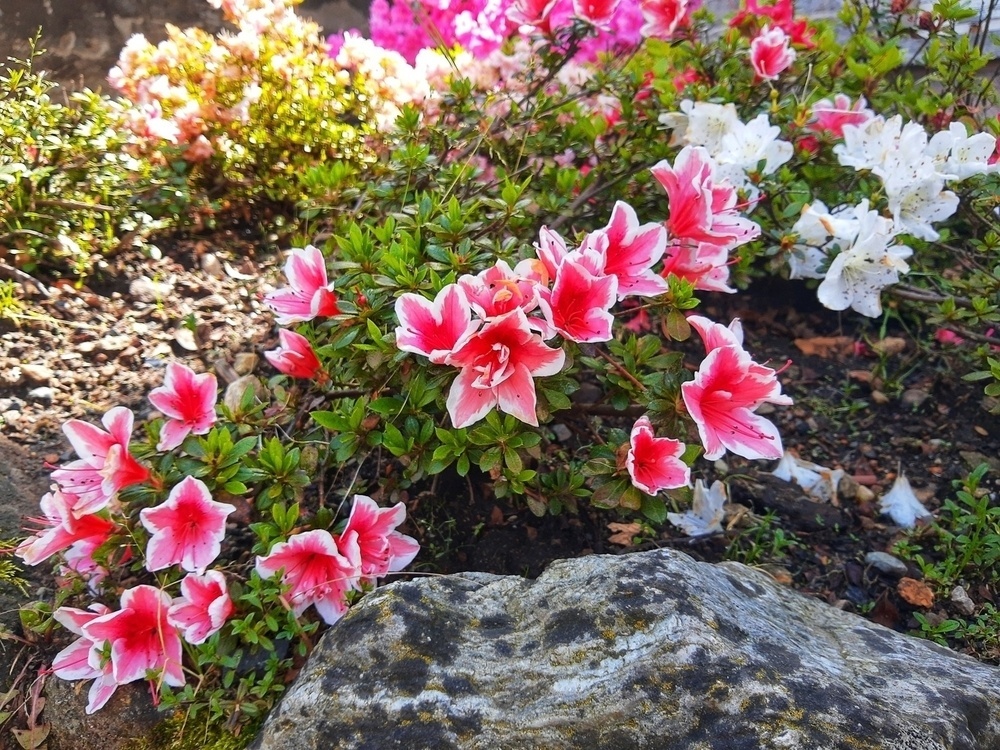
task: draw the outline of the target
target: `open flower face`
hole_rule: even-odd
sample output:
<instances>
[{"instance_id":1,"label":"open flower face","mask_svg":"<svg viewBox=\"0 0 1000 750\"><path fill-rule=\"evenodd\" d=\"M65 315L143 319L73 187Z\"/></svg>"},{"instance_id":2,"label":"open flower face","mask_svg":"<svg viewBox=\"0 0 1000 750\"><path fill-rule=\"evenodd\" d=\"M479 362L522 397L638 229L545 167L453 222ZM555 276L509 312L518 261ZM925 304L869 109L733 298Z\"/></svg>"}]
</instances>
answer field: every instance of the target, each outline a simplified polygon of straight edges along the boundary
<instances>
[{"instance_id":1,"label":"open flower face","mask_svg":"<svg viewBox=\"0 0 1000 750\"><path fill-rule=\"evenodd\" d=\"M86 624L111 611L104 604L96 603L90 606L90 611L69 607L60 607L53 614L53 618L71 632L81 637L59 652L54 658L52 664L52 672L56 677L66 680L78 680L93 679L88 695L88 702L85 710L87 714L91 714L103 707L116 691L118 684L114 678L110 661L102 666L99 649L101 642L96 642L85 635L83 629Z\"/></svg>"},{"instance_id":2,"label":"open flower face","mask_svg":"<svg viewBox=\"0 0 1000 750\"><path fill-rule=\"evenodd\" d=\"M617 281L615 276L595 276L570 256L560 265L551 293L544 295L540 302L546 319L553 329L567 339L576 342L602 342L612 339L613 317L609 311L616 301Z\"/></svg>"},{"instance_id":3,"label":"open flower face","mask_svg":"<svg viewBox=\"0 0 1000 750\"><path fill-rule=\"evenodd\" d=\"M224 575L218 570L210 570L201 575L191 572L181 582L181 597L175 598L168 609L168 622L182 632L185 641L193 645L204 643L211 635L220 630L233 611L233 605L228 592Z\"/></svg>"},{"instance_id":4,"label":"open flower face","mask_svg":"<svg viewBox=\"0 0 1000 750\"><path fill-rule=\"evenodd\" d=\"M432 362L440 364L479 327L480 322L473 319L471 307L462 288L457 284L450 284L440 289L433 302L417 294L409 293L401 295L395 303L395 312L400 324L396 329L396 345L401 350L427 356Z\"/></svg>"},{"instance_id":5,"label":"open flower face","mask_svg":"<svg viewBox=\"0 0 1000 750\"><path fill-rule=\"evenodd\" d=\"M146 549L146 568L151 571L161 570L175 564L190 572L204 572L220 553L222 540L225 535L226 517L236 509L231 505L214 501L206 486L201 480L188 476L172 489L166 502L156 507L143 509L140 513L141 523L152 535Z\"/></svg>"},{"instance_id":6,"label":"open flower face","mask_svg":"<svg viewBox=\"0 0 1000 750\"><path fill-rule=\"evenodd\" d=\"M403 569L413 560L419 550L419 545L416 540L395 530L406 518L406 506L401 502L390 508L380 508L374 500L362 495L355 495L349 519L341 537L346 538L353 533L356 537L361 559L361 574L368 579L375 579Z\"/></svg>"},{"instance_id":7,"label":"open flower face","mask_svg":"<svg viewBox=\"0 0 1000 750\"><path fill-rule=\"evenodd\" d=\"M629 296L655 296L667 292L668 286L664 278L651 269L662 258L667 246L667 234L662 224L652 223L640 225L634 209L626 203L617 200L612 211L610 222L601 232L607 237L605 255L604 274L617 278L618 286L617 296L619 300Z\"/></svg>"},{"instance_id":8,"label":"open flower face","mask_svg":"<svg viewBox=\"0 0 1000 750\"><path fill-rule=\"evenodd\" d=\"M172 362L167 365L163 386L153 389L149 395L150 403L167 417L161 431L157 450L164 451L173 449L180 445L189 434L201 435L207 433L216 420L215 407L217 395L217 381L212 373L197 374L183 364Z\"/></svg>"},{"instance_id":9,"label":"open flower face","mask_svg":"<svg viewBox=\"0 0 1000 750\"><path fill-rule=\"evenodd\" d=\"M292 250L286 263L284 269L289 285L266 295L264 302L275 312L278 325L288 325L312 320L318 316L326 317L334 315L339 311L334 293L328 279L324 257L318 248L310 245L304 248Z\"/></svg>"},{"instance_id":10,"label":"open flower face","mask_svg":"<svg viewBox=\"0 0 1000 750\"><path fill-rule=\"evenodd\" d=\"M685 447L682 442L669 438L656 438L649 417L643 416L635 424L631 432L629 449L626 458L626 467L631 478L633 485L647 494L654 495L663 490L686 486L690 483L690 468L681 460Z\"/></svg>"},{"instance_id":11,"label":"open flower face","mask_svg":"<svg viewBox=\"0 0 1000 750\"><path fill-rule=\"evenodd\" d=\"M760 33L751 43L750 57L752 67L759 78L765 80L774 80L793 63L796 57L796 52L790 46L790 39L781 28L765 26Z\"/></svg>"},{"instance_id":12,"label":"open flower face","mask_svg":"<svg viewBox=\"0 0 1000 750\"><path fill-rule=\"evenodd\" d=\"M74 512L81 501L79 497L55 489L41 498L40 505L45 518L35 520L46 527L34 535L26 539L17 547L16 554L28 565L36 565L57 553L67 549L76 543L85 540L98 546L104 542L116 527L112 521L95 514L84 514L77 517Z\"/></svg>"}]
</instances>

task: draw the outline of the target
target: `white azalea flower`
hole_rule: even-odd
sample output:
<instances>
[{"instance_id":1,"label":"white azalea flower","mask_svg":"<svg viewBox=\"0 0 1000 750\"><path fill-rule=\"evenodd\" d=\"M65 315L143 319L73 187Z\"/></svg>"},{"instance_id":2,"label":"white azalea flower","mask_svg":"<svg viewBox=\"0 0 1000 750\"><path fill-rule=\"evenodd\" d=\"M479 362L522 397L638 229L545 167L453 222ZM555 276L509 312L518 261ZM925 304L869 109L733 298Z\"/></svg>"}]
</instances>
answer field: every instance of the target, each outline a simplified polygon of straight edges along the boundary
<instances>
[{"instance_id":1,"label":"white azalea flower","mask_svg":"<svg viewBox=\"0 0 1000 750\"><path fill-rule=\"evenodd\" d=\"M766 175L772 174L792 157L793 149L791 143L779 139L780 127L771 125L766 114L760 114L748 123L737 122L721 139L721 150L716 160L721 164L734 164L740 166L745 171L755 171L761 160L765 162L762 172Z\"/></svg>"},{"instance_id":2,"label":"white azalea flower","mask_svg":"<svg viewBox=\"0 0 1000 750\"><path fill-rule=\"evenodd\" d=\"M882 513L890 516L895 524L904 528L914 528L917 518L928 518L932 515L917 498L904 474L901 471L890 491L880 498L879 505Z\"/></svg>"},{"instance_id":3,"label":"white azalea flower","mask_svg":"<svg viewBox=\"0 0 1000 750\"><path fill-rule=\"evenodd\" d=\"M844 125L843 130L844 142L835 146L833 150L841 165L853 167L858 170L867 169L871 170L883 164L888 153L894 150L902 129L902 118L898 115L886 120L880 115L860 125Z\"/></svg>"},{"instance_id":4,"label":"white azalea flower","mask_svg":"<svg viewBox=\"0 0 1000 750\"><path fill-rule=\"evenodd\" d=\"M715 481L709 490L701 479L695 480L692 509L682 514L668 513L667 518L670 523L679 528L686 534L691 537L723 532L722 523L725 515L723 507L727 499L726 486L720 481Z\"/></svg>"},{"instance_id":5,"label":"white azalea flower","mask_svg":"<svg viewBox=\"0 0 1000 750\"><path fill-rule=\"evenodd\" d=\"M714 157L722 153L724 137L742 125L734 104L730 103L723 105L707 102L694 102L690 100L683 100L679 106L687 119L685 130L680 137L686 145L702 146Z\"/></svg>"},{"instance_id":6,"label":"white azalea flower","mask_svg":"<svg viewBox=\"0 0 1000 750\"><path fill-rule=\"evenodd\" d=\"M990 170L989 159L994 153L996 142L994 136L984 132L977 133L970 137L964 124L957 122L949 124L949 130L937 133L931 140L931 146L938 140L941 144L947 143L949 148L944 167L942 171L950 175L949 179L961 181L978 174L983 174Z\"/></svg>"},{"instance_id":7,"label":"white azalea flower","mask_svg":"<svg viewBox=\"0 0 1000 750\"><path fill-rule=\"evenodd\" d=\"M786 450L778 465L771 473L782 480L798 484L806 494L818 501L829 502L836 498L838 485L846 473L841 469L832 470L815 463L801 460Z\"/></svg>"},{"instance_id":8,"label":"white azalea flower","mask_svg":"<svg viewBox=\"0 0 1000 750\"><path fill-rule=\"evenodd\" d=\"M940 235L931 224L947 219L955 213L959 204L959 198L954 192L943 189L943 181L937 178L918 180L904 177L887 180L885 184L888 206L893 215L894 221L898 232L911 234L916 237L930 241L937 240Z\"/></svg>"},{"instance_id":9,"label":"white azalea flower","mask_svg":"<svg viewBox=\"0 0 1000 750\"><path fill-rule=\"evenodd\" d=\"M857 236L860 223L854 216L854 207L842 207L831 214L821 201L816 201L803 207L799 220L791 228L803 242L794 245L787 258L790 270L790 278L824 278L825 274L817 269L827 260L829 251L835 245L845 247L853 243Z\"/></svg>"}]
</instances>

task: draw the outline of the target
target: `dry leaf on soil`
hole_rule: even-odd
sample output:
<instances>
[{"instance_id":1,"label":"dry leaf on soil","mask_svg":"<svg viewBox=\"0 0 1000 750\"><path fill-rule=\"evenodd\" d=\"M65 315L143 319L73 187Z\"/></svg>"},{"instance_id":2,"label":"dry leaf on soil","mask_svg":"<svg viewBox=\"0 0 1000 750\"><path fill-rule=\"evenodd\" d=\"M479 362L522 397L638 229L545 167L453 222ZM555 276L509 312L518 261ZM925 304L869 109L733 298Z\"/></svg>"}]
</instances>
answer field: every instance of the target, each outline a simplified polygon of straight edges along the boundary
<instances>
[{"instance_id":1,"label":"dry leaf on soil","mask_svg":"<svg viewBox=\"0 0 1000 750\"><path fill-rule=\"evenodd\" d=\"M924 583L908 577L902 577L898 583L897 589L901 597L907 602L915 607L928 608L932 606L934 602L934 596L932 590Z\"/></svg>"},{"instance_id":2,"label":"dry leaf on soil","mask_svg":"<svg viewBox=\"0 0 1000 750\"><path fill-rule=\"evenodd\" d=\"M634 537L640 534L642 530L641 526L635 522L624 524L623 523L611 522L607 526L613 533L609 538L610 543L628 547L633 546L633 541Z\"/></svg>"},{"instance_id":3,"label":"dry leaf on soil","mask_svg":"<svg viewBox=\"0 0 1000 750\"><path fill-rule=\"evenodd\" d=\"M852 353L855 341L850 337L842 336L824 337L798 338L794 340L794 345L807 356L817 356L823 358L843 357Z\"/></svg>"}]
</instances>

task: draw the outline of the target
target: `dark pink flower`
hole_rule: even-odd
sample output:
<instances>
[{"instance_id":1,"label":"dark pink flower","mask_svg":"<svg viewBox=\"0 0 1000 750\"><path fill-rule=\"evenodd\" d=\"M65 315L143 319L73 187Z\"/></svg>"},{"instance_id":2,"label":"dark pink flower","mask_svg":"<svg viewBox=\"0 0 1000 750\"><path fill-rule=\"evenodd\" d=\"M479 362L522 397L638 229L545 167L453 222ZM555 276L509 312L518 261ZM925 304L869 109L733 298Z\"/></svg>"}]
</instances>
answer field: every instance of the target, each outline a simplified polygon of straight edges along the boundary
<instances>
[{"instance_id":1,"label":"dark pink flower","mask_svg":"<svg viewBox=\"0 0 1000 750\"><path fill-rule=\"evenodd\" d=\"M789 36L779 27L771 28L766 25L752 41L750 47L750 53L751 65L759 78L765 80L776 80L780 74L792 65L796 57L796 51L791 48Z\"/></svg>"},{"instance_id":2,"label":"dark pink flower","mask_svg":"<svg viewBox=\"0 0 1000 750\"><path fill-rule=\"evenodd\" d=\"M260 577L269 578L282 571L282 582L289 587L289 601L295 614L300 615L311 605L315 605L317 611L326 623L334 624L347 610L346 592L358 589L361 572L361 557L356 535L341 539L340 546L327 530L317 529L293 535L287 541L276 544L267 556L257 558L256 569Z\"/></svg>"},{"instance_id":3,"label":"dark pink flower","mask_svg":"<svg viewBox=\"0 0 1000 750\"><path fill-rule=\"evenodd\" d=\"M462 368L449 393L447 407L454 426L461 429L483 418L495 406L524 422L537 426L535 385L532 377L552 375L560 371L565 361L564 350L547 347L538 335L533 334L523 310L517 309L489 321L448 359L448 363Z\"/></svg>"},{"instance_id":4,"label":"dark pink flower","mask_svg":"<svg viewBox=\"0 0 1000 750\"><path fill-rule=\"evenodd\" d=\"M220 553L227 516L235 510L234 506L214 501L207 487L201 480L187 476L171 490L167 500L158 506L141 510L140 519L143 526L152 534L146 549L146 568L153 572L176 564L189 572L203 572Z\"/></svg>"},{"instance_id":5,"label":"dark pink flower","mask_svg":"<svg viewBox=\"0 0 1000 750\"><path fill-rule=\"evenodd\" d=\"M686 446L680 441L669 438L656 438L649 417L643 416L633 426L630 437L630 446L626 458L626 467L634 486L649 495L655 495L662 490L686 486L690 483L690 469L681 459Z\"/></svg>"},{"instance_id":6,"label":"dark pink flower","mask_svg":"<svg viewBox=\"0 0 1000 750\"><path fill-rule=\"evenodd\" d=\"M184 685L185 679L182 667L181 641L177 632L167 621L167 612L172 599L167 593L149 585L139 585L123 592L119 610L98 617L83 625L83 635L96 643L110 642L112 675L118 685L146 678L149 672L159 672L167 685L179 687Z\"/></svg>"},{"instance_id":7,"label":"dark pink flower","mask_svg":"<svg viewBox=\"0 0 1000 750\"><path fill-rule=\"evenodd\" d=\"M161 430L157 450L168 451L180 445L189 434L201 435L207 433L216 420L215 407L217 396L217 378L211 373L198 374L183 364L172 362L167 365L163 386L151 390L148 398L152 405L167 417Z\"/></svg>"},{"instance_id":8,"label":"dark pink flower","mask_svg":"<svg viewBox=\"0 0 1000 750\"><path fill-rule=\"evenodd\" d=\"M181 597L175 598L169 607L167 615L169 623L180 630L185 641L193 645L204 643L211 635L220 630L233 611L233 605L227 589L225 577L219 570L209 570L203 574L189 573L181 582Z\"/></svg>"},{"instance_id":9,"label":"dark pink flower","mask_svg":"<svg viewBox=\"0 0 1000 750\"><path fill-rule=\"evenodd\" d=\"M104 543L117 526L108 519L91 513L76 516L74 511L81 501L78 496L66 493L57 488L42 497L40 503L44 518L31 519L46 527L33 536L26 539L17 547L16 554L28 565L35 565L81 541L93 542L95 547Z\"/></svg>"},{"instance_id":10,"label":"dark pink flower","mask_svg":"<svg viewBox=\"0 0 1000 750\"><path fill-rule=\"evenodd\" d=\"M617 281L615 276L596 276L570 255L559 267L552 290L541 296L540 303L546 319L553 329L570 341L594 343L608 341L613 337L612 330L614 319L609 310L616 303Z\"/></svg>"},{"instance_id":11,"label":"dark pink flower","mask_svg":"<svg viewBox=\"0 0 1000 750\"><path fill-rule=\"evenodd\" d=\"M342 534L337 540L339 545L353 533L360 552L360 568L363 578L373 580L384 576L388 573L400 571L410 563L419 551L419 545L416 540L395 530L406 518L406 506L401 502L390 508L380 508L374 500L362 495L355 495L350 515Z\"/></svg>"},{"instance_id":12,"label":"dark pink flower","mask_svg":"<svg viewBox=\"0 0 1000 750\"><path fill-rule=\"evenodd\" d=\"M135 459L128 451L134 420L132 411L124 407L114 407L101 418L106 430L79 420L70 420L63 425L63 431L81 459L54 470L51 476L63 492L78 496L79 501L74 504L73 513L78 517L95 512L107 506L120 490L149 478L149 470Z\"/></svg>"},{"instance_id":13,"label":"dark pink flower","mask_svg":"<svg viewBox=\"0 0 1000 750\"><path fill-rule=\"evenodd\" d=\"M266 295L264 301L275 312L278 325L284 325L310 321L317 317L328 317L339 312L332 284L328 282L327 270L322 252L311 244L304 248L292 250L283 270L290 284Z\"/></svg>"},{"instance_id":14,"label":"dark pink flower","mask_svg":"<svg viewBox=\"0 0 1000 750\"><path fill-rule=\"evenodd\" d=\"M309 341L304 336L286 329L280 329L278 333L279 337L279 347L264 353L268 361L280 372L291 377L306 379L315 379L324 374L321 363L313 350Z\"/></svg>"},{"instance_id":15,"label":"dark pink flower","mask_svg":"<svg viewBox=\"0 0 1000 750\"><path fill-rule=\"evenodd\" d=\"M688 21L689 0L641 0L640 4L644 21L640 34L644 37L670 40L678 28L686 25Z\"/></svg>"},{"instance_id":16,"label":"dark pink flower","mask_svg":"<svg viewBox=\"0 0 1000 750\"><path fill-rule=\"evenodd\" d=\"M667 292L668 286L662 276L653 271L652 267L662 258L667 245L667 233L660 223L649 223L640 225L635 211L630 205L618 200L614 205L609 224L600 231L608 239L605 254L604 274L617 277L618 283L618 300L631 296L654 296Z\"/></svg>"},{"instance_id":17,"label":"dark pink flower","mask_svg":"<svg viewBox=\"0 0 1000 750\"><path fill-rule=\"evenodd\" d=\"M510 20L519 25L533 26L546 35L551 32L549 17L558 0L514 0L513 4L507 9L507 15Z\"/></svg>"},{"instance_id":18,"label":"dark pink flower","mask_svg":"<svg viewBox=\"0 0 1000 750\"><path fill-rule=\"evenodd\" d=\"M401 350L427 356L432 362L440 364L479 327L480 323L472 318L472 309L462 287L457 284L448 284L440 290L433 301L416 294L408 293L401 295L395 302L395 312L400 324L396 329L395 337L397 347Z\"/></svg>"},{"instance_id":19,"label":"dark pink flower","mask_svg":"<svg viewBox=\"0 0 1000 750\"><path fill-rule=\"evenodd\" d=\"M607 27L622 0L572 0L573 10L576 17L583 19L598 27Z\"/></svg>"},{"instance_id":20,"label":"dark pink flower","mask_svg":"<svg viewBox=\"0 0 1000 750\"><path fill-rule=\"evenodd\" d=\"M827 99L820 100L813 105L812 110L813 122L808 126L815 131L826 132L835 137L843 137L843 126L848 125L862 125L874 117L874 112L867 108L865 98L861 97L852 105L850 98L843 94L836 94L832 103Z\"/></svg>"}]
</instances>

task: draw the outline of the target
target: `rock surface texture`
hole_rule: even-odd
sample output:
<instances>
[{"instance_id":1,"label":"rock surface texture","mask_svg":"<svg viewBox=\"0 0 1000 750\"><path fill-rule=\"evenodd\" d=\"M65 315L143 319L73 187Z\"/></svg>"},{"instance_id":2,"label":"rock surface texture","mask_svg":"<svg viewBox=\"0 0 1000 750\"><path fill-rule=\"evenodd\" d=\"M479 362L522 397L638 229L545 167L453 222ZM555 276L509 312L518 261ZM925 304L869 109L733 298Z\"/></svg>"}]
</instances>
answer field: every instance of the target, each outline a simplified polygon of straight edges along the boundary
<instances>
[{"instance_id":1,"label":"rock surface texture","mask_svg":"<svg viewBox=\"0 0 1000 750\"><path fill-rule=\"evenodd\" d=\"M599 749L759 750L764 749L993 750L1000 747L1000 670L872 624L785 589L763 574L737 564L709 565L668 550L617 557L597 556L557 562L535 580L476 573L397 583L370 595L325 635L299 677L251 747L257 750L366 748Z\"/></svg>"}]
</instances>

